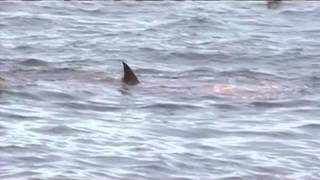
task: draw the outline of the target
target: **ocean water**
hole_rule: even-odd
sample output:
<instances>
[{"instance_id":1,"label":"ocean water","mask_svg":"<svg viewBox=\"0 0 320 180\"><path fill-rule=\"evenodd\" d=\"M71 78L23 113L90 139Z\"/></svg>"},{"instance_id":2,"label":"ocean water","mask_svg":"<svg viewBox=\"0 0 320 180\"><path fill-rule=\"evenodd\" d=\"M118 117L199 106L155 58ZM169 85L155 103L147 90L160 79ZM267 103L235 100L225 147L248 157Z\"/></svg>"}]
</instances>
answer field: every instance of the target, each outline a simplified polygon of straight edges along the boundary
<instances>
[{"instance_id":1,"label":"ocean water","mask_svg":"<svg viewBox=\"0 0 320 180\"><path fill-rule=\"evenodd\" d=\"M166 1L162 2L108 1L85 2L41 1L26 2L18 1L0 1L0 76L2 80L0 99L0 179L57 180L117 179L124 180L320 180L320 73L320 3L315 1L287 1L269 5L264 1L246 1L182 2ZM129 86L121 83L122 71L122 61L127 62L135 71L141 82L136 86Z\"/></svg>"}]
</instances>

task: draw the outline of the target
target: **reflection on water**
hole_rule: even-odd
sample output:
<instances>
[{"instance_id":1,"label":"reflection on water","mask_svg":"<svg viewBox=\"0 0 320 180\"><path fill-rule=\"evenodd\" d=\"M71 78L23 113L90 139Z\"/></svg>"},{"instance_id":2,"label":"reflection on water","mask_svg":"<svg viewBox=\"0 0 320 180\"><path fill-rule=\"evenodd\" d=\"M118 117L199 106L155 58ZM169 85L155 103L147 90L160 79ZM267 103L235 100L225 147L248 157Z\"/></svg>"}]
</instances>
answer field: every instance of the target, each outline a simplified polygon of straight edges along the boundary
<instances>
[{"instance_id":1,"label":"reflection on water","mask_svg":"<svg viewBox=\"0 0 320 180\"><path fill-rule=\"evenodd\" d=\"M320 179L319 148L319 94L320 90L319 65L320 22L318 15L320 8L319 2L305 1L191 2L162 1L158 2L131 2L127 1L89 2L36 1L32 2L2 1L0 5L0 76L5 80L0 100L0 179L204 179ZM121 61L127 62L135 71L141 83L136 86L128 86L121 83L122 69Z\"/></svg>"}]
</instances>

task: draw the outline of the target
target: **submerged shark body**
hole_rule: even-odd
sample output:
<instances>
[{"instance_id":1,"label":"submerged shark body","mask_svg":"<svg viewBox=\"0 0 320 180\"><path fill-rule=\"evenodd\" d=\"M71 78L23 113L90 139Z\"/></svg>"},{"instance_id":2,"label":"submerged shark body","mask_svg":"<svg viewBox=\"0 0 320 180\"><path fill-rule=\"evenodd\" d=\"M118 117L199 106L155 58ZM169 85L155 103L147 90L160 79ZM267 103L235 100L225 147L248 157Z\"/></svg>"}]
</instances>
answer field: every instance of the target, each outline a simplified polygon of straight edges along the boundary
<instances>
[{"instance_id":1,"label":"submerged shark body","mask_svg":"<svg viewBox=\"0 0 320 180\"><path fill-rule=\"evenodd\" d=\"M189 86L173 84L171 85L160 85L160 84L156 87L152 84L152 88L159 88L163 91L178 92L182 92L189 91L198 93L211 95L213 94L217 95L236 96L246 94L252 94L252 93L256 94L273 93L279 91L277 90L281 90L281 86L278 85L273 83L267 82L263 82L257 85L245 85L223 84L218 84L200 83L193 85ZM130 67L130 66L123 62L123 68L124 74L122 80L123 83L129 85L138 85L140 82L138 78Z\"/></svg>"},{"instance_id":2,"label":"submerged shark body","mask_svg":"<svg viewBox=\"0 0 320 180\"><path fill-rule=\"evenodd\" d=\"M162 82L154 80L152 81L140 81L138 77L128 64L122 61L123 67L123 75L120 81L116 78L107 77L105 73L101 72L82 71L66 68L53 68L45 69L45 67L38 70L40 72L28 71L11 71L14 73L8 74L2 74L5 76L5 80L0 78L0 89L4 90L4 83L7 89L14 89L18 87L24 86L37 87L42 85L55 87L57 91L71 91L75 89L78 90L80 89L85 92L96 92L98 89L106 87L106 81L109 86L117 88L121 87L120 91L137 90L140 92L148 94L161 94L168 95L165 93L175 94L198 95L203 96L210 95L218 96L241 97L239 98L253 97L253 98L267 94L273 96L278 92L283 92L285 88L277 84L268 82L264 82L257 84L242 84L199 82L192 82L188 81L184 82L182 80L176 81L170 81ZM44 82L51 82L49 83L42 83Z\"/></svg>"}]
</instances>

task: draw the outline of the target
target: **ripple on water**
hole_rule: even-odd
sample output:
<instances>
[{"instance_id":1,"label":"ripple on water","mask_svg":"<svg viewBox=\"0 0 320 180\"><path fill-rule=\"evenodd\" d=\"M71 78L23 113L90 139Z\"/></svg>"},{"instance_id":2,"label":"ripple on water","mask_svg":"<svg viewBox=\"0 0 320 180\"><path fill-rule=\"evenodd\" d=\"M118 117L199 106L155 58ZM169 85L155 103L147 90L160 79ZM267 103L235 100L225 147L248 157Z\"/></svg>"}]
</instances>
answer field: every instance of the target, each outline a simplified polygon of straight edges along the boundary
<instances>
[{"instance_id":1,"label":"ripple on water","mask_svg":"<svg viewBox=\"0 0 320 180\"><path fill-rule=\"evenodd\" d=\"M18 145L3 145L5 146L0 146L0 152L12 154L10 153L23 153L27 152L28 147L26 147Z\"/></svg>"},{"instance_id":2,"label":"ripple on water","mask_svg":"<svg viewBox=\"0 0 320 180\"><path fill-rule=\"evenodd\" d=\"M42 100L42 96L41 98L38 94L35 94L31 92L18 90L14 90L6 88L3 92L8 95L12 96L13 97L25 99L28 99L33 100L40 101Z\"/></svg>"},{"instance_id":3,"label":"ripple on water","mask_svg":"<svg viewBox=\"0 0 320 180\"><path fill-rule=\"evenodd\" d=\"M19 111L18 109L12 110L14 109L7 109L5 110L0 110L0 112L2 116L3 117L7 119L10 119L12 121L19 121L23 120L28 121L31 119L35 120L40 119L41 119L41 117L34 115L33 116L31 111L31 114L27 114L29 113L25 111L24 113ZM15 112L12 112L13 111Z\"/></svg>"},{"instance_id":4,"label":"ripple on water","mask_svg":"<svg viewBox=\"0 0 320 180\"><path fill-rule=\"evenodd\" d=\"M183 109L181 110L186 109L194 109L201 108L201 106L197 105L188 104L178 103L168 103L162 102L164 103L153 103L148 105L140 106L140 108L144 109L148 109L148 108L152 109L156 108L155 109L159 108L162 109L162 108L169 109L178 110Z\"/></svg>"},{"instance_id":5,"label":"ripple on water","mask_svg":"<svg viewBox=\"0 0 320 180\"><path fill-rule=\"evenodd\" d=\"M239 179L266 180L319 179L319 138L320 126L318 121L319 97L319 30L319 2L280 2L281 6L269 10L264 2L131 2L80 2L46 1L26 3L7 1L0 3L1 50L0 57L0 74L5 80L5 88L0 97L0 179L73 179L77 180L92 179L155 179L182 179ZM121 62L125 58L133 67L143 83L137 86L125 88L109 79L120 79L122 74ZM231 97L217 94L209 89L200 90L203 85L215 86L215 83L239 86L240 92ZM247 85L263 87L255 92L242 90ZM278 87L265 90L274 84Z\"/></svg>"},{"instance_id":6,"label":"ripple on water","mask_svg":"<svg viewBox=\"0 0 320 180\"><path fill-rule=\"evenodd\" d=\"M302 130L307 133L311 135L320 135L320 124L316 123L310 123L302 125L295 127L298 129Z\"/></svg>"},{"instance_id":7,"label":"ripple on water","mask_svg":"<svg viewBox=\"0 0 320 180\"><path fill-rule=\"evenodd\" d=\"M280 101L272 102L260 101L256 101L251 103L252 105L258 108L292 108L313 106L316 102L309 100L291 100L287 101Z\"/></svg>"},{"instance_id":8,"label":"ripple on water","mask_svg":"<svg viewBox=\"0 0 320 180\"><path fill-rule=\"evenodd\" d=\"M107 112L109 111L114 112L120 110L121 110L121 108L114 105L106 104L102 104L100 103L98 104L90 102L83 102L75 101L73 102L60 102L54 103L57 105L61 107L77 110L86 111L84 110L90 111L103 112Z\"/></svg>"},{"instance_id":9,"label":"ripple on water","mask_svg":"<svg viewBox=\"0 0 320 180\"><path fill-rule=\"evenodd\" d=\"M314 123L309 123L311 124L307 124L299 126L296 128L306 129L309 130L307 129L314 130L320 130L320 124Z\"/></svg>"},{"instance_id":10,"label":"ripple on water","mask_svg":"<svg viewBox=\"0 0 320 180\"><path fill-rule=\"evenodd\" d=\"M70 93L54 90L56 91L52 90L42 90L38 92L38 96L39 96L43 99L45 99L49 101L58 100L68 101L72 101L77 99L78 98L73 95L70 94Z\"/></svg>"},{"instance_id":11,"label":"ripple on water","mask_svg":"<svg viewBox=\"0 0 320 180\"><path fill-rule=\"evenodd\" d=\"M85 133L89 133L89 132L75 128L70 127L66 125L53 125L49 126L43 126L39 128L35 128L31 129L34 131L39 132L46 134L57 135L61 136L70 135L79 135Z\"/></svg>"}]
</instances>

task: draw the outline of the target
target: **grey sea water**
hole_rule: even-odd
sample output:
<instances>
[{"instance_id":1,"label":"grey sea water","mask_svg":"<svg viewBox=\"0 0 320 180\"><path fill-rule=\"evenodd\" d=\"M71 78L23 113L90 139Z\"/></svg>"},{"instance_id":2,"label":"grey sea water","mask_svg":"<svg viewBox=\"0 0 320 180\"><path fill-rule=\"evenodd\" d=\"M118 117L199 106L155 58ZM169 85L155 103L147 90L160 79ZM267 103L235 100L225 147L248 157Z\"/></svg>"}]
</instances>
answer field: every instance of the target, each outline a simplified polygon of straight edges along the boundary
<instances>
[{"instance_id":1,"label":"grey sea water","mask_svg":"<svg viewBox=\"0 0 320 180\"><path fill-rule=\"evenodd\" d=\"M320 3L316 1L286 1L268 7L266 1L164 2L101 1L91 2L35 1L31 2L11 1L0 1L0 77L4 80L0 96L0 179L61 180L113 179L126 180L221 180L320 180L320 95L319 52L320 44ZM142 83L136 86L126 86L120 82L122 74L122 61L127 62L136 72Z\"/></svg>"}]
</instances>

